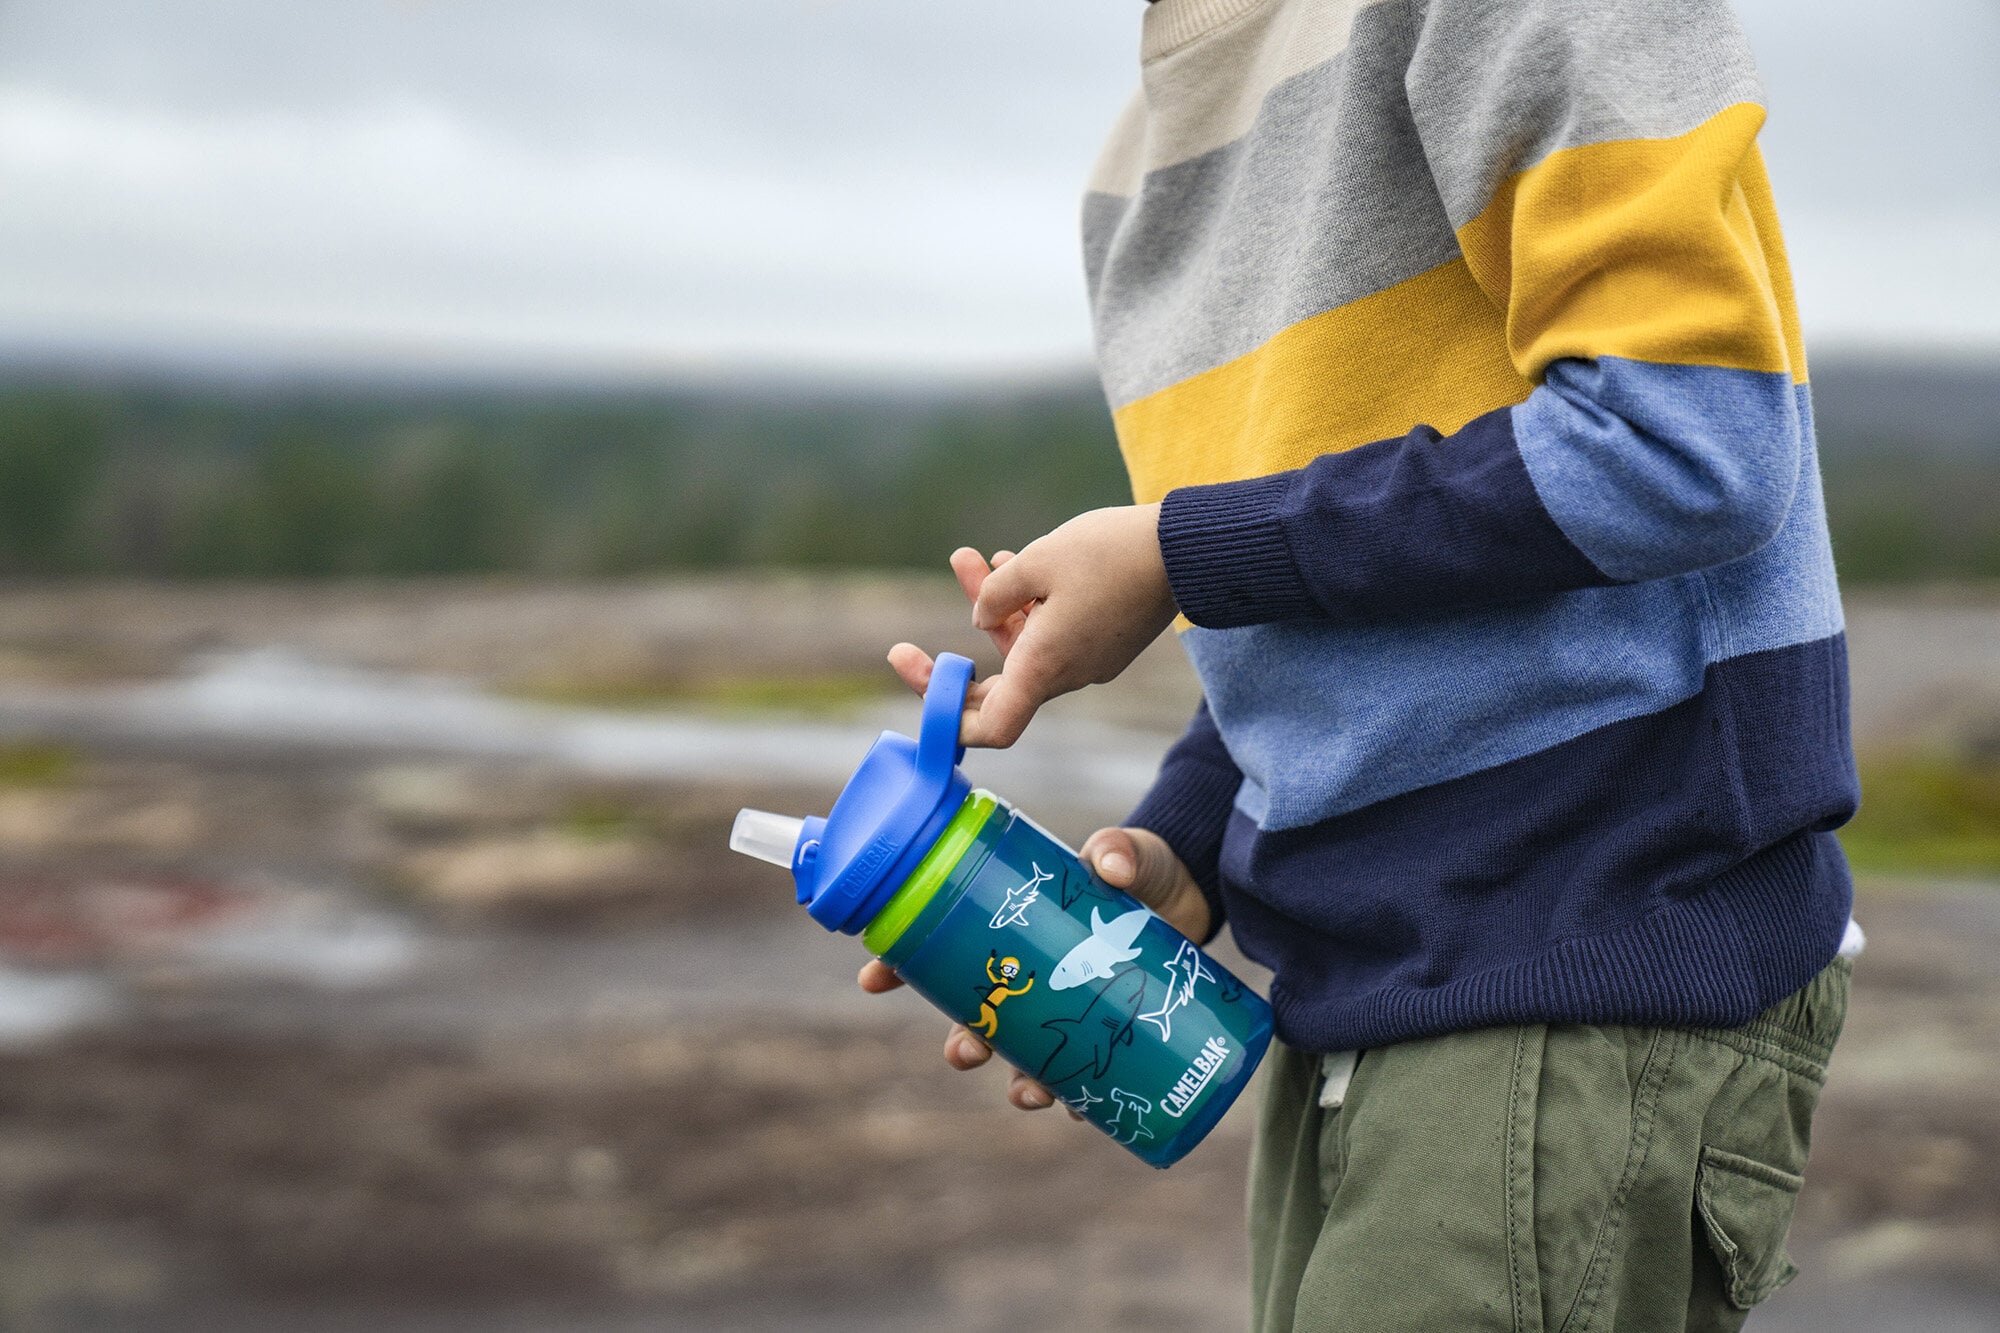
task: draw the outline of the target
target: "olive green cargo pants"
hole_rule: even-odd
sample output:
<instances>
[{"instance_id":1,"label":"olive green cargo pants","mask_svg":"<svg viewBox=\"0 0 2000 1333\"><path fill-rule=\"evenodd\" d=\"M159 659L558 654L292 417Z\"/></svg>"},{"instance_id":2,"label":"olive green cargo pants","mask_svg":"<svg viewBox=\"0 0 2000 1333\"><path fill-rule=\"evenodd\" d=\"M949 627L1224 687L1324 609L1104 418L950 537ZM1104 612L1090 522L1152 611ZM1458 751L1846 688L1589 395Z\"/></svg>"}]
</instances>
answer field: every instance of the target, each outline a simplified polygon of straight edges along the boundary
<instances>
[{"instance_id":1,"label":"olive green cargo pants","mask_svg":"<svg viewBox=\"0 0 2000 1333\"><path fill-rule=\"evenodd\" d=\"M1494 1028L1408 1042L1363 1053L1339 1108L1321 1108L1323 1058L1273 1045L1251 1178L1250 1209L1254 1328L1273 1330L1440 1331L1737 1330L1751 1307L1794 1275L1783 1246L1807 1154L1810 1123L1846 1006L1852 965L1838 959L1803 988L1743 1027L1726 1031L1571 1025Z\"/></svg>"}]
</instances>

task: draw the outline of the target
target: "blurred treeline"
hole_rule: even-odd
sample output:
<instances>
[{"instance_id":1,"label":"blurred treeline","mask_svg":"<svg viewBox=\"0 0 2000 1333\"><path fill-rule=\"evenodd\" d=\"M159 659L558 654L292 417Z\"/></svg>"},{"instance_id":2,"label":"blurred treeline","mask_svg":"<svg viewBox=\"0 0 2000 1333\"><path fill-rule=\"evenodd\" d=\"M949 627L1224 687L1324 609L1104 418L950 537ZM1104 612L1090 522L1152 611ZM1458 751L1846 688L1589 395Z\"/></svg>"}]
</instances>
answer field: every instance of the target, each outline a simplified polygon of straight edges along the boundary
<instances>
[{"instance_id":1,"label":"blurred treeline","mask_svg":"<svg viewBox=\"0 0 2000 1333\"><path fill-rule=\"evenodd\" d=\"M762 388L673 392L211 384L41 378L0 387L0 574L276 578L494 573L600 575L737 566L935 566L955 545L1017 546L1080 510L1129 498L1106 409L1088 381L1024 389L847 392ZM1853 581L2000 577L2000 372L1864 364L1814 377L1828 497L1843 576Z\"/></svg>"},{"instance_id":2,"label":"blurred treeline","mask_svg":"<svg viewBox=\"0 0 2000 1333\"><path fill-rule=\"evenodd\" d=\"M399 576L488 572L593 575L736 566L935 566L957 544L1021 544L1079 510L1128 496L1101 399L1083 387L984 395L781 393L626 394L598 392L91 387L46 384L0 390L0 572L21 575L101 573L177 577Z\"/></svg>"}]
</instances>

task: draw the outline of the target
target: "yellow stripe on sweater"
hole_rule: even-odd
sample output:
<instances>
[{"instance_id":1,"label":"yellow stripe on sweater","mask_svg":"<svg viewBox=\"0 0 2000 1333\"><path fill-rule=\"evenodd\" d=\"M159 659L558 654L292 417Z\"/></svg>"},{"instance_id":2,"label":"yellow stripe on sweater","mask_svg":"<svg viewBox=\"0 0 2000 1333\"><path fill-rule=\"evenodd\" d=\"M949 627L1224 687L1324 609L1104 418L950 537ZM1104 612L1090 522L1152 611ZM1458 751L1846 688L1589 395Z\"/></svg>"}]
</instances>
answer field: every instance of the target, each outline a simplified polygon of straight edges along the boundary
<instances>
[{"instance_id":1,"label":"yellow stripe on sweater","mask_svg":"<svg viewBox=\"0 0 2000 1333\"><path fill-rule=\"evenodd\" d=\"M1742 183L1761 244L1765 247L1774 296L1776 300L1792 375L1797 384L1808 382L1808 364L1802 327L1797 311L1794 287L1777 211L1760 148L1754 145L1742 167Z\"/></svg>"},{"instance_id":2,"label":"yellow stripe on sweater","mask_svg":"<svg viewBox=\"0 0 2000 1333\"><path fill-rule=\"evenodd\" d=\"M1379 292L1289 326L1254 351L1126 405L1115 413L1115 423L1138 503L1152 503L1179 486L1243 479L1304 466L1313 458L1408 432L1419 420L1447 434L1487 411L1523 400L1533 388L1507 360L1501 312L1473 281L1464 261L1454 260Z\"/></svg>"},{"instance_id":3,"label":"yellow stripe on sweater","mask_svg":"<svg viewBox=\"0 0 2000 1333\"><path fill-rule=\"evenodd\" d=\"M1253 351L1125 406L1113 418L1139 503L1154 502L1176 487L1254 477L1303 466L1318 456L1405 434L1419 422L1448 435L1481 413L1525 399L1551 360L1607 356L1791 374L1803 383L1806 365L1783 244L1756 138L1764 108L1741 103L1674 139L1610 141L1563 150L1503 183L1486 209L1457 233L1465 257L1288 327Z\"/></svg>"},{"instance_id":4,"label":"yellow stripe on sweater","mask_svg":"<svg viewBox=\"0 0 2000 1333\"><path fill-rule=\"evenodd\" d=\"M1507 307L1506 343L1520 373L1537 381L1552 360L1604 356L1792 374L1803 381L1804 362L1783 247L1755 138L1766 111L1745 102L1725 109L1688 133L1670 139L1610 141L1561 150L1502 184L1486 208L1457 232L1462 250L1480 286Z\"/></svg>"}]
</instances>

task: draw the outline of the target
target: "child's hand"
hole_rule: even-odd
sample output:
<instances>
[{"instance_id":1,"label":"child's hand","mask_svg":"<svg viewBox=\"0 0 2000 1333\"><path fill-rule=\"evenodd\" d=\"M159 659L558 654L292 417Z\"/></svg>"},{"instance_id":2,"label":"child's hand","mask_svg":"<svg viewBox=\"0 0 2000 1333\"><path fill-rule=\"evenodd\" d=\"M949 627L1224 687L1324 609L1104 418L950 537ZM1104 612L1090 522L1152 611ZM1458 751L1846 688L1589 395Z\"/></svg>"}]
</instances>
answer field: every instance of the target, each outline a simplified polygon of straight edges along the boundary
<instances>
[{"instance_id":1,"label":"child's hand","mask_svg":"<svg viewBox=\"0 0 2000 1333\"><path fill-rule=\"evenodd\" d=\"M959 739L968 746L1005 747L1017 740L1040 706L1053 697L1114 678L1173 620L1175 606L1157 536L1158 504L1100 509L1076 517L1014 555L1000 551L990 567L979 553L967 547L953 554L952 566L974 607L974 624L988 633L1005 657L1002 673L972 685ZM901 677L920 693L928 683L932 658L913 645L898 643L888 656Z\"/></svg>"},{"instance_id":2,"label":"child's hand","mask_svg":"<svg viewBox=\"0 0 2000 1333\"><path fill-rule=\"evenodd\" d=\"M1182 933L1197 941L1209 933L1210 914L1205 897L1180 859L1157 834L1139 828L1108 828L1097 831L1085 843L1079 855L1107 883L1133 895ZM952 1025L944 1045L945 1061L958 1070L972 1070L991 1058L992 1048L962 1025ZM1043 1085L1018 1070L1011 1075L1007 1099L1020 1110L1039 1110L1054 1105L1054 1097ZM904 984L881 960L870 960L861 970L857 981L865 992L884 993ZM1073 1119L1083 1118L1071 1110Z\"/></svg>"}]
</instances>

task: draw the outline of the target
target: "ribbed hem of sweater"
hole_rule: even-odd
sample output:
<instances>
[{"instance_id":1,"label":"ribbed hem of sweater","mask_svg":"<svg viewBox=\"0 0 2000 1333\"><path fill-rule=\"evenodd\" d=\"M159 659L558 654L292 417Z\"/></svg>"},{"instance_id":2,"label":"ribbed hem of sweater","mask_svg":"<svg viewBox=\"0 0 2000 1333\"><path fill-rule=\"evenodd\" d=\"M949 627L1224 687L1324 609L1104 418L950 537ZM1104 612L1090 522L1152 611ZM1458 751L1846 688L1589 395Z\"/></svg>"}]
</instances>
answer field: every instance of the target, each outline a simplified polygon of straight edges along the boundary
<instances>
[{"instance_id":1,"label":"ribbed hem of sweater","mask_svg":"<svg viewBox=\"0 0 2000 1333\"><path fill-rule=\"evenodd\" d=\"M1160 836L1184 863L1204 896L1210 910L1210 927L1204 944L1220 930L1226 916L1220 889L1219 857L1222 844L1241 774L1195 761L1164 767L1148 794L1124 822L1126 826L1146 829Z\"/></svg>"},{"instance_id":2,"label":"ribbed hem of sweater","mask_svg":"<svg viewBox=\"0 0 2000 1333\"><path fill-rule=\"evenodd\" d=\"M1552 1022L1739 1029L1811 980L1835 957L1851 911L1852 886L1844 858L1831 833L1805 833L1766 850L1718 877L1699 891L1616 933L1559 940L1531 959L1429 988L1378 986L1361 992L1294 996L1274 981L1271 996L1279 1038L1296 1049L1326 1052L1374 1047L1482 1027Z\"/></svg>"},{"instance_id":3,"label":"ribbed hem of sweater","mask_svg":"<svg viewBox=\"0 0 2000 1333\"><path fill-rule=\"evenodd\" d=\"M1157 531L1175 601L1181 613L1196 625L1209 628L1229 628L1313 614L1317 608L1302 577L1279 512L1298 473L1281 473L1249 480L1175 489L1163 499Z\"/></svg>"},{"instance_id":4,"label":"ribbed hem of sweater","mask_svg":"<svg viewBox=\"0 0 2000 1333\"><path fill-rule=\"evenodd\" d=\"M1150 61L1171 53L1258 7L1267 0L1157 0L1144 15L1141 55L1143 61Z\"/></svg>"}]
</instances>

